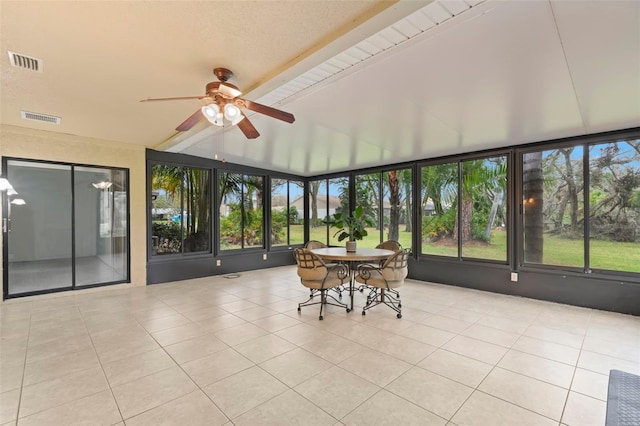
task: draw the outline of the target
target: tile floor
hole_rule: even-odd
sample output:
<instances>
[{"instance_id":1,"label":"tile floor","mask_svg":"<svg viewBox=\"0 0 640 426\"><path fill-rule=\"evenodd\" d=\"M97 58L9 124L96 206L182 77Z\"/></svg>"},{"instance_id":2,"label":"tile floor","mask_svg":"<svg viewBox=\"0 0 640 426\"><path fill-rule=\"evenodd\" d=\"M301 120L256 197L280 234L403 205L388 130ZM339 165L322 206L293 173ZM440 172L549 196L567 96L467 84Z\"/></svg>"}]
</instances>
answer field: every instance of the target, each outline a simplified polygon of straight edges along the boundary
<instances>
[{"instance_id":1,"label":"tile floor","mask_svg":"<svg viewBox=\"0 0 640 426\"><path fill-rule=\"evenodd\" d=\"M322 322L318 320L318 306L296 309L308 292L298 281L294 266L242 273L238 279L214 277L143 287L120 286L12 300L0 305L2 344L0 350L0 425L159 425L459 425L604 425L609 369L616 368L640 375L640 318L411 280L402 287L403 318L398 320L390 309L380 305L362 316L359 309L351 313L331 307ZM365 296L356 294L356 305L361 307Z\"/></svg>"}]
</instances>

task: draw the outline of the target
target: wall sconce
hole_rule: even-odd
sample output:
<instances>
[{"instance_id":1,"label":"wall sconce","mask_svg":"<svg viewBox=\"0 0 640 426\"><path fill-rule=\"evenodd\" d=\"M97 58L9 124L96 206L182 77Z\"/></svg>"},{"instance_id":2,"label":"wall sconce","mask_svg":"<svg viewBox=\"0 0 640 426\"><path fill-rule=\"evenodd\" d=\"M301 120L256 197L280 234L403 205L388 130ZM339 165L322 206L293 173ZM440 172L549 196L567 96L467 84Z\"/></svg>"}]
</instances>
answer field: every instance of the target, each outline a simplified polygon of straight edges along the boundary
<instances>
[{"instance_id":1,"label":"wall sconce","mask_svg":"<svg viewBox=\"0 0 640 426\"><path fill-rule=\"evenodd\" d=\"M18 205L24 205L27 203L23 200L25 199L18 198L11 201L11 204Z\"/></svg>"}]
</instances>

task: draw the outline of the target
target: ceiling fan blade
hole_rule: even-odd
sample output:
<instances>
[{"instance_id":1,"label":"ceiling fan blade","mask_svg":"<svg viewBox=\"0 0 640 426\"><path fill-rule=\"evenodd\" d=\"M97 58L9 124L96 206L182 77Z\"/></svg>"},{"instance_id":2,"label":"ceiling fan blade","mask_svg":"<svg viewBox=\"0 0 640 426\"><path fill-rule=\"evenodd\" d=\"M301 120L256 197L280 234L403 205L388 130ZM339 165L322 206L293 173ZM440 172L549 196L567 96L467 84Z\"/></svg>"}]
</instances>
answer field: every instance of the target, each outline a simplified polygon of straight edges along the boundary
<instances>
[{"instance_id":1,"label":"ceiling fan blade","mask_svg":"<svg viewBox=\"0 0 640 426\"><path fill-rule=\"evenodd\" d=\"M204 116L202 113L201 109L199 109L194 113L176 128L177 131L186 131L190 129L198 123Z\"/></svg>"},{"instance_id":2,"label":"ceiling fan blade","mask_svg":"<svg viewBox=\"0 0 640 426\"><path fill-rule=\"evenodd\" d=\"M161 98L149 98L141 100L139 101L141 102L145 102L166 101L181 100L200 99L204 99L208 97L209 96L189 96L185 97L181 97Z\"/></svg>"},{"instance_id":3,"label":"ceiling fan blade","mask_svg":"<svg viewBox=\"0 0 640 426\"><path fill-rule=\"evenodd\" d=\"M231 98L234 98L242 95L242 93L237 87L225 82L220 82L218 87L218 91L223 94Z\"/></svg>"},{"instance_id":4,"label":"ceiling fan blade","mask_svg":"<svg viewBox=\"0 0 640 426\"><path fill-rule=\"evenodd\" d=\"M237 106L242 107L286 122L291 123L295 122L295 118L292 114L267 106L254 102L240 98L236 98L235 102Z\"/></svg>"},{"instance_id":5,"label":"ceiling fan blade","mask_svg":"<svg viewBox=\"0 0 640 426\"><path fill-rule=\"evenodd\" d=\"M254 139L261 135L259 133L257 130L249 120L243 113L244 118L245 119L243 119L237 123L237 125L243 133L248 139Z\"/></svg>"}]
</instances>

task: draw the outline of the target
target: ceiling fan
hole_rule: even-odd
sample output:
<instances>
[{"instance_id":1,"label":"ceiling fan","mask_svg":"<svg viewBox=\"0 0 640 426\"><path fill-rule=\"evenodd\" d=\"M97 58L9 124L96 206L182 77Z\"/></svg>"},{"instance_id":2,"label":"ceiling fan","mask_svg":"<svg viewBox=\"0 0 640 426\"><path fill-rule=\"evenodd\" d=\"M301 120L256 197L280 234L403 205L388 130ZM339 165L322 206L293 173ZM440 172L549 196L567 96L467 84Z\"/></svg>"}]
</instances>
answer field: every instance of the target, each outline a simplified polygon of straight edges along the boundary
<instances>
[{"instance_id":1,"label":"ceiling fan","mask_svg":"<svg viewBox=\"0 0 640 426\"><path fill-rule=\"evenodd\" d=\"M233 125L237 125L248 139L257 138L260 134L242 111L243 108L259 113L290 123L295 122L295 117L289 113L239 97L242 93L236 86L227 82L234 74L226 68L215 68L213 72L219 81L211 82L206 85L206 94L202 96L196 96L144 99L139 102L165 101L198 99L204 102L204 106L193 114L177 127L177 131L188 131L204 117L208 119L212 124L223 127L225 119Z\"/></svg>"}]
</instances>

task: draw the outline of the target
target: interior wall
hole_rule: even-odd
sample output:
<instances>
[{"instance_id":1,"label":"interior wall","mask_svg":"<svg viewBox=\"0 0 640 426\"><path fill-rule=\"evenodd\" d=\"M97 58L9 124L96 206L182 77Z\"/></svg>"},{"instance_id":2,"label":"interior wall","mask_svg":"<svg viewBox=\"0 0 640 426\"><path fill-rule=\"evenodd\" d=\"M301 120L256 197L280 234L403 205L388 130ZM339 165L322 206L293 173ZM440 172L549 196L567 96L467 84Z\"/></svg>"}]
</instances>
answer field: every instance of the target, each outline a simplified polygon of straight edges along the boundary
<instances>
[{"instance_id":1,"label":"interior wall","mask_svg":"<svg viewBox=\"0 0 640 426\"><path fill-rule=\"evenodd\" d=\"M129 169L130 191L129 196L130 212L129 223L130 227L131 283L135 285L146 285L146 214L145 191L145 148L117 142L100 140L46 131L34 130L14 126L0 125L0 156L7 157L52 161L91 165L118 167Z\"/></svg>"}]
</instances>

